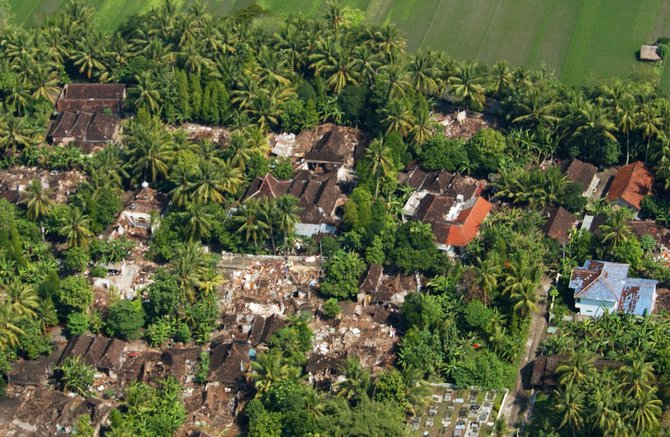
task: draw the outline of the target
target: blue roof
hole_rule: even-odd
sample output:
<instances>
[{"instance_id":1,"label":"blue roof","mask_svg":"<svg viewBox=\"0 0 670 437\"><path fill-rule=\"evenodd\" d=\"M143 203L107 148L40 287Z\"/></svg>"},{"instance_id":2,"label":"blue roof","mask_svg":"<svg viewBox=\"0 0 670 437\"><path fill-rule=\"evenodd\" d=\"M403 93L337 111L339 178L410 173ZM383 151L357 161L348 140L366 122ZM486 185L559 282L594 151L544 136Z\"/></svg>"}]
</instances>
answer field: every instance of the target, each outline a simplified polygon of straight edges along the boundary
<instances>
[{"instance_id":1,"label":"blue roof","mask_svg":"<svg viewBox=\"0 0 670 437\"><path fill-rule=\"evenodd\" d=\"M626 280L622 294L620 309L626 313L631 314L638 315L651 314L656 297L656 285L658 281L646 279L630 278Z\"/></svg>"},{"instance_id":2,"label":"blue roof","mask_svg":"<svg viewBox=\"0 0 670 437\"><path fill-rule=\"evenodd\" d=\"M617 302L620 300L624 285L629 268L628 264L617 263L601 261L587 260L583 267L574 268L571 276L569 287L575 289L575 298L584 298L602 301Z\"/></svg>"},{"instance_id":3,"label":"blue roof","mask_svg":"<svg viewBox=\"0 0 670 437\"><path fill-rule=\"evenodd\" d=\"M656 286L658 281L648 279L632 278L627 277L630 265L626 264L591 260L587 260L583 267L574 268L570 279L569 287L575 289L574 298L584 298L598 301L613 302L616 308L628 314L641 315L652 312L656 296Z\"/></svg>"}]
</instances>

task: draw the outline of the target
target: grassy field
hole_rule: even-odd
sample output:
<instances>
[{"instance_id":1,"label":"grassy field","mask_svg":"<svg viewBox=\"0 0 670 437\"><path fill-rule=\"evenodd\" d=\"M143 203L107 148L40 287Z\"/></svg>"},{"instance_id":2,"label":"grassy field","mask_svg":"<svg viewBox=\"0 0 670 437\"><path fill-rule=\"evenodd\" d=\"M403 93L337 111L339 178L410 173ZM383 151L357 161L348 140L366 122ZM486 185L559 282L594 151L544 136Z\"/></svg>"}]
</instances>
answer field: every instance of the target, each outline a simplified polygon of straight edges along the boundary
<instances>
[{"instance_id":1,"label":"grassy field","mask_svg":"<svg viewBox=\"0 0 670 437\"><path fill-rule=\"evenodd\" d=\"M653 41L657 36L670 35L670 0L383 0L342 0L344 4L362 10L369 21L377 23L394 22L404 32L410 49L425 48L442 49L457 59L470 59L491 64L503 58L515 66L523 65L536 66L546 63L567 83L580 83L611 76L625 77L641 64L635 60L635 53L642 43ZM114 29L129 14L146 12L161 0L90 0L96 9L100 28L106 31ZM67 0L10 0L18 23L32 24L43 15L62 6ZM325 6L325 0L257 0L257 3L276 13L288 13L301 11L307 15L318 14ZM208 0L211 11L222 14L227 14L249 5L253 0ZM666 69L661 79L663 87L670 91L670 69ZM180 0L182 4L187 4L192 0Z\"/></svg>"}]
</instances>

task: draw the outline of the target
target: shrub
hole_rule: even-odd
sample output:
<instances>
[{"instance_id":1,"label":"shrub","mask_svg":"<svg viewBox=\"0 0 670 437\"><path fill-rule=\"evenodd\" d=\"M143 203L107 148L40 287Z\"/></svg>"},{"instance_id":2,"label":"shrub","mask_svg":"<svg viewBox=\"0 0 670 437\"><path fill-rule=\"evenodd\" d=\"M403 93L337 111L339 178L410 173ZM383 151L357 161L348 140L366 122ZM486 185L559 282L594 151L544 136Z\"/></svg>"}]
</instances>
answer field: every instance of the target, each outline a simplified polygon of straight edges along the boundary
<instances>
[{"instance_id":1,"label":"shrub","mask_svg":"<svg viewBox=\"0 0 670 437\"><path fill-rule=\"evenodd\" d=\"M73 336L77 335L81 335L85 333L89 328L89 320L88 316L84 313L80 312L74 312L69 314L67 320L67 330L68 334Z\"/></svg>"},{"instance_id":2,"label":"shrub","mask_svg":"<svg viewBox=\"0 0 670 437\"><path fill-rule=\"evenodd\" d=\"M63 257L63 266L68 270L77 273L83 272L87 267L90 261L90 255L87 249L80 247L73 247L68 249L65 253Z\"/></svg>"},{"instance_id":3,"label":"shrub","mask_svg":"<svg viewBox=\"0 0 670 437\"><path fill-rule=\"evenodd\" d=\"M322 307L322 311L325 317L330 318L335 318L341 311L341 309L336 298L328 298L324 303Z\"/></svg>"},{"instance_id":4,"label":"shrub","mask_svg":"<svg viewBox=\"0 0 670 437\"><path fill-rule=\"evenodd\" d=\"M144 312L139 301L121 300L110 307L106 322L106 331L108 335L124 339L134 339L138 337L141 329L144 324Z\"/></svg>"},{"instance_id":5,"label":"shrub","mask_svg":"<svg viewBox=\"0 0 670 437\"><path fill-rule=\"evenodd\" d=\"M147 339L149 343L153 346L161 346L166 343L172 334L172 325L170 319L159 319L147 327Z\"/></svg>"},{"instance_id":6,"label":"shrub","mask_svg":"<svg viewBox=\"0 0 670 437\"><path fill-rule=\"evenodd\" d=\"M92 385L95 372L94 368L82 363L78 357L76 358L66 358L62 364L56 370L57 379L63 390L69 390L84 396L88 394L90 386Z\"/></svg>"}]
</instances>

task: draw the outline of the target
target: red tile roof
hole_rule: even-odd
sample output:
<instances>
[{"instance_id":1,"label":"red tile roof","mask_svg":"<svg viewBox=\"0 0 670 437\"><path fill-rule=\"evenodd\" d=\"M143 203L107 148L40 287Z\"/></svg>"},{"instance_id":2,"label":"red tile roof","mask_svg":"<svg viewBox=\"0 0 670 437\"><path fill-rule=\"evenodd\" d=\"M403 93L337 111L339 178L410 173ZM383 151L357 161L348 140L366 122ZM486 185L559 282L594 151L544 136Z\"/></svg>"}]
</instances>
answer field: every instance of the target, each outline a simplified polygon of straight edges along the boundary
<instances>
[{"instance_id":1,"label":"red tile roof","mask_svg":"<svg viewBox=\"0 0 670 437\"><path fill-rule=\"evenodd\" d=\"M637 161L621 168L614 179L607 194L607 199L611 201L621 200L637 210L641 208L641 201L651 190L653 182L653 176L649 169L641 162Z\"/></svg>"},{"instance_id":2,"label":"red tile roof","mask_svg":"<svg viewBox=\"0 0 670 437\"><path fill-rule=\"evenodd\" d=\"M455 221L457 221L449 229L446 243L451 246L455 246L459 247L466 246L476 235L482 222L488 215L492 207L491 203L484 199L479 197L470 208L462 210Z\"/></svg>"}]
</instances>

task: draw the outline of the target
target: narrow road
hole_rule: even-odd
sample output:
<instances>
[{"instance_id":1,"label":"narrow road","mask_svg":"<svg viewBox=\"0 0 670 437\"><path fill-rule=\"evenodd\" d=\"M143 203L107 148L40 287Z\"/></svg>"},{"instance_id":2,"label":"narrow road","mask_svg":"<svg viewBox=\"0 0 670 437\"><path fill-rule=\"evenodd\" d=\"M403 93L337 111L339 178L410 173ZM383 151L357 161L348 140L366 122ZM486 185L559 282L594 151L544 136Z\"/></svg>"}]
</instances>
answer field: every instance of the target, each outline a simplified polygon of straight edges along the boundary
<instances>
[{"instance_id":1,"label":"narrow road","mask_svg":"<svg viewBox=\"0 0 670 437\"><path fill-rule=\"evenodd\" d=\"M538 312L532 314L532 316L529 328L529 332L522 359L519 365L516 383L514 390L509 392L502 409L502 415L505 419L509 430L509 435L515 435L521 423L523 417L522 412L526 409L530 396L530 391L523 389L523 376L524 367L535 358L535 354L538 348L545 337L547 327L546 306L547 294L552 281L548 278L543 278L538 294L539 294Z\"/></svg>"}]
</instances>

